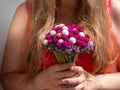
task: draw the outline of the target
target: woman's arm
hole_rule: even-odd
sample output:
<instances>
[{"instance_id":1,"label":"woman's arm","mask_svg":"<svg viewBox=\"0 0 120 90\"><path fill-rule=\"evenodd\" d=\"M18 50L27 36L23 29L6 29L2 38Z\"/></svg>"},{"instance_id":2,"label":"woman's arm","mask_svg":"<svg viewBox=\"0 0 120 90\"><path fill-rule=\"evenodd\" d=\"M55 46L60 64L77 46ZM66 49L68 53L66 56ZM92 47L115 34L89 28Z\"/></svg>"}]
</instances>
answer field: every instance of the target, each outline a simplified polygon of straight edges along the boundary
<instances>
[{"instance_id":1,"label":"woman's arm","mask_svg":"<svg viewBox=\"0 0 120 90\"><path fill-rule=\"evenodd\" d=\"M24 46L24 41L26 33L27 23L28 17L26 9L26 5L27 4L23 3L17 9L13 18L8 35L8 37L5 50L2 66L1 73L1 77L3 88L6 90L40 90L44 89L57 90L63 88L60 85L64 84L64 82L62 82L62 78L64 78L69 77L74 75L75 73L68 70L71 65L75 65L72 63L58 65L54 65L50 67L45 70L42 71L31 80L30 81L27 86L23 83L22 82L26 75L26 74L23 62L25 61L21 59L21 52Z\"/></svg>"},{"instance_id":2,"label":"woman's arm","mask_svg":"<svg viewBox=\"0 0 120 90\"><path fill-rule=\"evenodd\" d=\"M112 90L110 89L115 90L120 90L120 73L112 73L110 74L104 74L96 76L96 79L101 82L101 83L103 86L102 90L103 89L104 90L108 89L106 90Z\"/></svg>"},{"instance_id":3,"label":"woman's arm","mask_svg":"<svg viewBox=\"0 0 120 90\"><path fill-rule=\"evenodd\" d=\"M21 51L24 45L24 40L26 31L27 21L28 16L27 15L25 3L24 3L20 5L17 9L14 16L10 26L10 29L8 34L8 38L6 44L6 46L4 54L2 67L1 72L2 83L4 88L5 88L5 90L32 90L31 86L30 84L28 89L27 88L22 86L22 84L20 85L21 82L25 76L23 61L25 60L21 60L20 54L21 56Z\"/></svg>"}]
</instances>

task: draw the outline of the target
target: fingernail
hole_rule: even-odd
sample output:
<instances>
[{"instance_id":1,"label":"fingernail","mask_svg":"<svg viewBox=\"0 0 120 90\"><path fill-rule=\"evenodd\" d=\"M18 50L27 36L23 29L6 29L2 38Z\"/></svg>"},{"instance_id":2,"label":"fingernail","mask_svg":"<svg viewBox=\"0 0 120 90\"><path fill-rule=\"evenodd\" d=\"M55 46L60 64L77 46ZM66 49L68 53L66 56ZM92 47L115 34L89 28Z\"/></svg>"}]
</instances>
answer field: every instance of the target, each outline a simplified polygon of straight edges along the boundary
<instances>
[{"instance_id":1,"label":"fingernail","mask_svg":"<svg viewBox=\"0 0 120 90\"><path fill-rule=\"evenodd\" d=\"M66 80L63 80L61 81L65 84L66 84L70 83Z\"/></svg>"},{"instance_id":2,"label":"fingernail","mask_svg":"<svg viewBox=\"0 0 120 90\"><path fill-rule=\"evenodd\" d=\"M70 68L71 70L74 69L74 66L71 66Z\"/></svg>"}]
</instances>

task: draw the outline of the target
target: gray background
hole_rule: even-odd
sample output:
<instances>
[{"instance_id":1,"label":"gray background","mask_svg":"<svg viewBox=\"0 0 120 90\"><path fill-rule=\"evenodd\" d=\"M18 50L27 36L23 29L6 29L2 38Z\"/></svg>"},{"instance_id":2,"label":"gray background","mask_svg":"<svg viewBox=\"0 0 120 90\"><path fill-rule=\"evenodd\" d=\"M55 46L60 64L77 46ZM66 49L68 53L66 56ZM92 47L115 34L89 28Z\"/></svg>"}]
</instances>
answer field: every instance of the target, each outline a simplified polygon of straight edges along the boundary
<instances>
[{"instance_id":1,"label":"gray background","mask_svg":"<svg viewBox=\"0 0 120 90\"><path fill-rule=\"evenodd\" d=\"M9 29L10 23L14 14L15 11L19 4L25 1L26 0L0 0L0 66L1 68L2 59L4 50L7 37ZM1 86L0 84L0 90L3 90Z\"/></svg>"}]
</instances>

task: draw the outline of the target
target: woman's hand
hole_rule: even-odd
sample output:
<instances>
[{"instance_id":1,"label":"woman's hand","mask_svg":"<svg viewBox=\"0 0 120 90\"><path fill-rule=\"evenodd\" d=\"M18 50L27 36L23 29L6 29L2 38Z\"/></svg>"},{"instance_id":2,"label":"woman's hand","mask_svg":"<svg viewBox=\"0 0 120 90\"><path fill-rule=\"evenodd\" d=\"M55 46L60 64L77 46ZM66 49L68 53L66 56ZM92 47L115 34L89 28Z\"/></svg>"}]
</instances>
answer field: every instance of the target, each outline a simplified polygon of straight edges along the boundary
<instances>
[{"instance_id":1,"label":"woman's hand","mask_svg":"<svg viewBox=\"0 0 120 90\"><path fill-rule=\"evenodd\" d=\"M74 75L77 73L72 71L69 69L72 65L73 66L75 65L73 63L69 63L67 64L57 64L50 67L42 71L35 77L34 82L35 87L39 88L38 89L38 90L42 89L57 90L63 90L61 89L62 87L60 86L66 83L62 81L62 79L74 76Z\"/></svg>"},{"instance_id":2,"label":"woman's hand","mask_svg":"<svg viewBox=\"0 0 120 90\"><path fill-rule=\"evenodd\" d=\"M90 74L84 70L83 71L82 67L78 66L73 66L69 69L71 69L71 71L73 71L79 74L78 75L78 76L71 78L64 79L62 80L66 83L67 87L66 87L62 90L92 90L101 89L103 87L100 81L96 79L96 77ZM70 87L68 87L69 84Z\"/></svg>"}]
</instances>

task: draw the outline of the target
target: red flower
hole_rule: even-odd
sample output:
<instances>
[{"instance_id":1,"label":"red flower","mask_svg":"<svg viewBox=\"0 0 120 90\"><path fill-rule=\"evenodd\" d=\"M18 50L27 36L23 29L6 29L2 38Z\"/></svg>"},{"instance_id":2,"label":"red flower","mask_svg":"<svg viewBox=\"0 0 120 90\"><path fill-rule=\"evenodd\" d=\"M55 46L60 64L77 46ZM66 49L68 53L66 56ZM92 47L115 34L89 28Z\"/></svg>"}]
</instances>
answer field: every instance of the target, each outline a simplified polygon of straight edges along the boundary
<instances>
[{"instance_id":1,"label":"red flower","mask_svg":"<svg viewBox=\"0 0 120 90\"><path fill-rule=\"evenodd\" d=\"M91 38L85 37L85 42L87 42L88 43L90 39Z\"/></svg>"},{"instance_id":2,"label":"red flower","mask_svg":"<svg viewBox=\"0 0 120 90\"><path fill-rule=\"evenodd\" d=\"M56 31L58 32L56 33L62 33L62 30L60 29Z\"/></svg>"}]
</instances>

